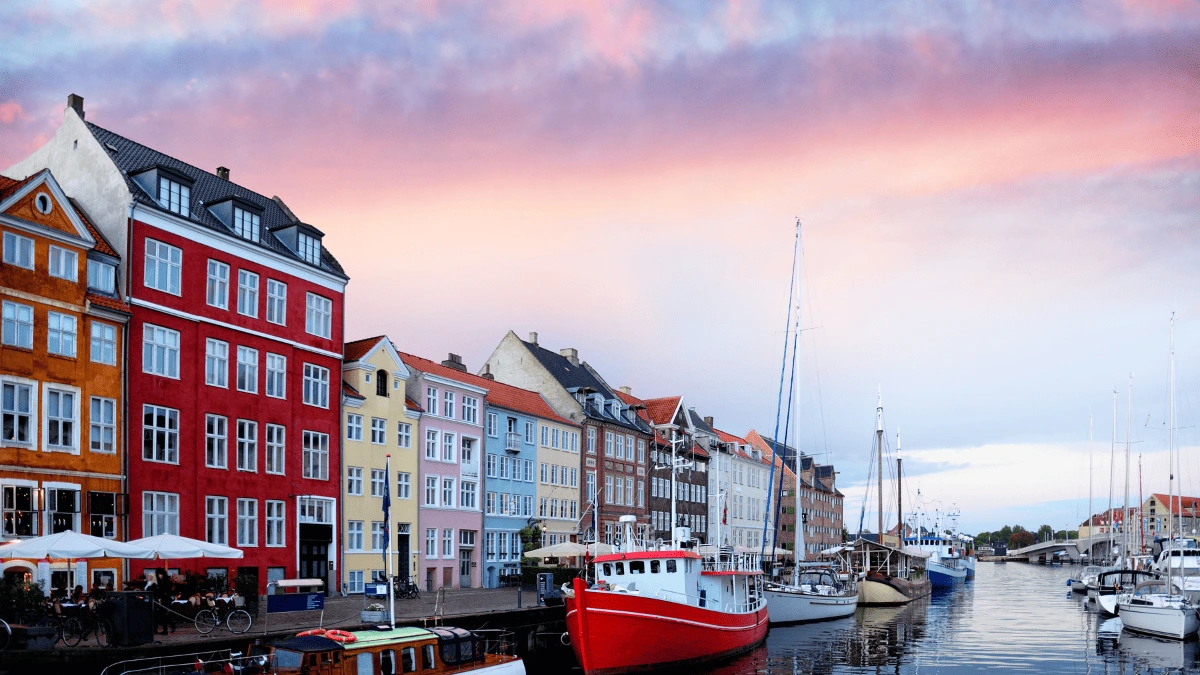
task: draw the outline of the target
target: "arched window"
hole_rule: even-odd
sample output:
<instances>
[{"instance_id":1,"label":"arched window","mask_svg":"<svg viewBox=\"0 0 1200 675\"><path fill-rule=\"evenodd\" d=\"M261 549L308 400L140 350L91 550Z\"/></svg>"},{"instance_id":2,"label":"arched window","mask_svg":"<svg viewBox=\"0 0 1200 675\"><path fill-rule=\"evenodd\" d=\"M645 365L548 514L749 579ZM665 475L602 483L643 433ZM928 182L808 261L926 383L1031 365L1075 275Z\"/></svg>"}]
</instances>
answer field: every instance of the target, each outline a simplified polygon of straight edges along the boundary
<instances>
[{"instance_id":1,"label":"arched window","mask_svg":"<svg viewBox=\"0 0 1200 675\"><path fill-rule=\"evenodd\" d=\"M377 395L386 397L389 396L388 389L388 373L384 370L378 370L376 374L376 391Z\"/></svg>"}]
</instances>

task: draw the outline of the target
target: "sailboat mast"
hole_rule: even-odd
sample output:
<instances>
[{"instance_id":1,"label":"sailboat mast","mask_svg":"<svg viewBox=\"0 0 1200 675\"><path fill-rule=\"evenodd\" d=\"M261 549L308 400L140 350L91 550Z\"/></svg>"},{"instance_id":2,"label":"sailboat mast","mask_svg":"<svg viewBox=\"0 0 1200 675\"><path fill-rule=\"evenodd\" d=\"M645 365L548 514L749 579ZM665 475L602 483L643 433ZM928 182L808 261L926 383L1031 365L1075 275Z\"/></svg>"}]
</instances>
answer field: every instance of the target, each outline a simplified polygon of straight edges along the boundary
<instances>
[{"instance_id":1,"label":"sailboat mast","mask_svg":"<svg viewBox=\"0 0 1200 675\"><path fill-rule=\"evenodd\" d=\"M1131 416L1132 394L1132 375L1130 373L1127 394L1127 436L1125 448L1125 490L1122 529L1122 552L1126 568L1131 568L1132 564L1129 558L1129 552L1131 541L1129 530L1129 500L1130 478Z\"/></svg>"},{"instance_id":2,"label":"sailboat mast","mask_svg":"<svg viewBox=\"0 0 1200 675\"><path fill-rule=\"evenodd\" d=\"M799 586L799 563L803 556L806 560L804 532L805 527L801 501L800 452L797 446L795 461L796 470L795 475L794 503L795 523L794 561L798 564L793 566L793 586ZM781 483L785 474L786 468L785 459L781 468Z\"/></svg>"},{"instance_id":3,"label":"sailboat mast","mask_svg":"<svg viewBox=\"0 0 1200 675\"><path fill-rule=\"evenodd\" d=\"M1110 559L1115 560L1113 553L1113 508L1112 504L1115 476L1115 449L1117 430L1116 426L1117 422L1117 393L1114 389L1113 394L1113 416L1112 439L1110 450L1110 474L1109 493L1107 513L1108 522L1107 535L1108 533L1107 542L1108 542L1107 553Z\"/></svg>"},{"instance_id":4,"label":"sailboat mast","mask_svg":"<svg viewBox=\"0 0 1200 675\"><path fill-rule=\"evenodd\" d=\"M901 447L900 434L899 428L897 428L897 480L898 532L900 537L901 547L903 547L904 524L903 520L902 499L902 461L899 456Z\"/></svg>"},{"instance_id":5,"label":"sailboat mast","mask_svg":"<svg viewBox=\"0 0 1200 675\"><path fill-rule=\"evenodd\" d=\"M882 478L883 464L883 449L882 444L883 430L881 393L881 389L878 395L877 412L877 465L878 473L877 477L878 487L878 543L883 545L883 530L884 494Z\"/></svg>"},{"instance_id":6,"label":"sailboat mast","mask_svg":"<svg viewBox=\"0 0 1200 675\"><path fill-rule=\"evenodd\" d=\"M1089 415L1089 491L1088 514L1088 558L1089 564L1094 564L1092 544L1094 525L1092 520L1093 516L1093 420L1091 415Z\"/></svg>"},{"instance_id":7,"label":"sailboat mast","mask_svg":"<svg viewBox=\"0 0 1200 675\"><path fill-rule=\"evenodd\" d=\"M677 431L672 428L670 469L671 481L671 520L670 535L672 548L677 548L676 536L675 532L678 525L677 507L676 500L677 496L676 477L676 453Z\"/></svg>"},{"instance_id":8,"label":"sailboat mast","mask_svg":"<svg viewBox=\"0 0 1200 675\"><path fill-rule=\"evenodd\" d=\"M1173 334L1174 314L1173 312L1170 321L1169 356L1169 388L1170 392L1169 401L1169 463L1175 454L1174 439L1175 413L1174 396L1175 392L1174 377L1174 353ZM1168 499L1169 505L1168 513L1169 529L1167 567L1168 571L1168 592L1172 592L1172 572L1173 566L1170 550L1175 538L1174 527L1174 494L1175 484L1178 472L1178 457L1174 456L1175 466L1168 469L1170 474ZM1182 516L1182 499L1180 499L1180 510ZM1182 566L1182 557L1179 562Z\"/></svg>"}]
</instances>

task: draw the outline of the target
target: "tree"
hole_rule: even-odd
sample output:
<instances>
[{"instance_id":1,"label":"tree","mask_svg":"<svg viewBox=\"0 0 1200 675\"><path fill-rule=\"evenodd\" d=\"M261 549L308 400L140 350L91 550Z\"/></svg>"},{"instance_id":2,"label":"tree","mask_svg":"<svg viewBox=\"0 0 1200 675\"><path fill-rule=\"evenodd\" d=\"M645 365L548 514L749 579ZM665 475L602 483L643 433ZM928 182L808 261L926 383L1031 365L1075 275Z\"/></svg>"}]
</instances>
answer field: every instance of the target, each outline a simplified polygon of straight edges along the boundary
<instances>
[{"instance_id":1,"label":"tree","mask_svg":"<svg viewBox=\"0 0 1200 675\"><path fill-rule=\"evenodd\" d=\"M1012 527L1006 525L995 533L998 539L1004 541L1008 541L1011 537L1014 531ZM1018 528L1021 526L1017 526Z\"/></svg>"},{"instance_id":2,"label":"tree","mask_svg":"<svg viewBox=\"0 0 1200 675\"><path fill-rule=\"evenodd\" d=\"M1045 523L1044 525L1040 526L1037 532L1037 539L1040 541L1048 541L1054 538L1054 531L1053 527Z\"/></svg>"},{"instance_id":3,"label":"tree","mask_svg":"<svg viewBox=\"0 0 1200 675\"><path fill-rule=\"evenodd\" d=\"M1035 535L1023 529L1021 531L1013 532L1009 540L1008 545L1009 549L1017 549L1032 545L1035 541Z\"/></svg>"}]
</instances>

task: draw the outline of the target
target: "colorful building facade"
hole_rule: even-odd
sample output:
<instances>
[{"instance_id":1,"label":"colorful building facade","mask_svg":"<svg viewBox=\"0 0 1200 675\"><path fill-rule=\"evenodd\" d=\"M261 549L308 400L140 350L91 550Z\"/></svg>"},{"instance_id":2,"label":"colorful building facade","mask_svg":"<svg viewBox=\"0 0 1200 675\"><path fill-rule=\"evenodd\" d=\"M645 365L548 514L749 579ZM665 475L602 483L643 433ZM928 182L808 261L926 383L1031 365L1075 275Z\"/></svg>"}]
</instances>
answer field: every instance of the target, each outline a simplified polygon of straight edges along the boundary
<instances>
[{"instance_id":1,"label":"colorful building facade","mask_svg":"<svg viewBox=\"0 0 1200 675\"><path fill-rule=\"evenodd\" d=\"M43 169L20 181L0 177L0 229L3 255L0 264L0 298L3 308L3 327L0 342L0 504L3 510L2 541L73 531L119 540L128 538L123 462L124 432L123 360L129 309L117 291L116 274L121 258L47 170ZM124 576L121 561L101 559L81 562L20 560L0 561L4 575L39 580L46 588L118 587Z\"/></svg>"}]
</instances>

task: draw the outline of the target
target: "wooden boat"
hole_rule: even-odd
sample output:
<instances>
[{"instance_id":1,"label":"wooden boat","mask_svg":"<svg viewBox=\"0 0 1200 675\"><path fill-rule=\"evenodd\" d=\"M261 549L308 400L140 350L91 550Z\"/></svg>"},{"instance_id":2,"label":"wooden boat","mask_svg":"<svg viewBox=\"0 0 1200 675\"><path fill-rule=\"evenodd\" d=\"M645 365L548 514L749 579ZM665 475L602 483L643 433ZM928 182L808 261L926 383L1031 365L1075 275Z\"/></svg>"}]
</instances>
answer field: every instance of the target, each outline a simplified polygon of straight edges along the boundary
<instances>
[{"instance_id":1,"label":"wooden boat","mask_svg":"<svg viewBox=\"0 0 1200 675\"><path fill-rule=\"evenodd\" d=\"M930 594L933 588L924 570L924 558L919 551L908 552L867 540L860 539L846 546L846 564L858 574L859 606L881 606L905 604L913 600Z\"/></svg>"}]
</instances>

